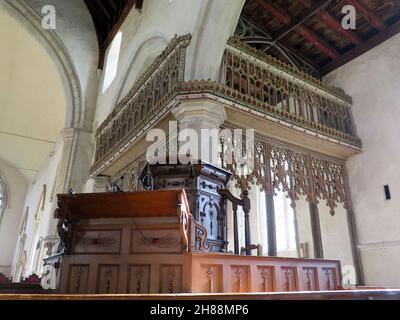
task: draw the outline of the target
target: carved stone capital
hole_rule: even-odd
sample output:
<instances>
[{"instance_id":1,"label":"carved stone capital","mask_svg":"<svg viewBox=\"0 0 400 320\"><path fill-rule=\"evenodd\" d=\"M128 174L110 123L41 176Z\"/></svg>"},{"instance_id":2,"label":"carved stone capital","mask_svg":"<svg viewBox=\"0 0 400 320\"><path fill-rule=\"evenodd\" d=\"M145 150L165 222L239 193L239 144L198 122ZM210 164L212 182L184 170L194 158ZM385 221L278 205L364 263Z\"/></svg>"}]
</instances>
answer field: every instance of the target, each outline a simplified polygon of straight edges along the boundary
<instances>
[{"instance_id":1,"label":"carved stone capital","mask_svg":"<svg viewBox=\"0 0 400 320\"><path fill-rule=\"evenodd\" d=\"M93 178L93 192L96 193L105 192L107 191L107 187L110 182L110 178L107 176L97 176Z\"/></svg>"},{"instance_id":2,"label":"carved stone capital","mask_svg":"<svg viewBox=\"0 0 400 320\"><path fill-rule=\"evenodd\" d=\"M178 120L180 128L191 128L195 130L204 129L218 129L227 119L227 115L224 106L213 102L207 101L201 101L197 102L192 102L182 103L172 111L174 117Z\"/></svg>"}]
</instances>

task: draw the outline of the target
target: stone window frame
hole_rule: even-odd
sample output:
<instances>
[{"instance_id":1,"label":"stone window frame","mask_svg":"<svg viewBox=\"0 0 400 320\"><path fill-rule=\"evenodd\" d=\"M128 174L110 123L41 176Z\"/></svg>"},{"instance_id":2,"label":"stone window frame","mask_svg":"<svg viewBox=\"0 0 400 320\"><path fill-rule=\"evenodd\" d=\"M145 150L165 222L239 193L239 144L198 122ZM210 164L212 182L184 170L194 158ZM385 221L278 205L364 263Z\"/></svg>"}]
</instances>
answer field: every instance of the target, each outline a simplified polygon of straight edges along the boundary
<instances>
[{"instance_id":1,"label":"stone window frame","mask_svg":"<svg viewBox=\"0 0 400 320\"><path fill-rule=\"evenodd\" d=\"M9 204L9 197L8 188L5 177L2 173L1 171L0 173L0 197L1 201L0 208L0 226L4 216L6 208L8 208Z\"/></svg>"}]
</instances>

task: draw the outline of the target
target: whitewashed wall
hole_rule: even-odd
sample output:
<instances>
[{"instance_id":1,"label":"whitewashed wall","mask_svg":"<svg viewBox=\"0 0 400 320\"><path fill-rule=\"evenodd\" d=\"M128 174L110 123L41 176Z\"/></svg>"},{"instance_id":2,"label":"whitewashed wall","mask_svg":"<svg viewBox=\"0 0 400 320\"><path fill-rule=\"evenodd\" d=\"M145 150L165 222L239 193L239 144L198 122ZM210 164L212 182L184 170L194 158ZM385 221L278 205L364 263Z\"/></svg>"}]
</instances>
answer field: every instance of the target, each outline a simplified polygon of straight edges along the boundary
<instances>
[{"instance_id":1,"label":"whitewashed wall","mask_svg":"<svg viewBox=\"0 0 400 320\"><path fill-rule=\"evenodd\" d=\"M47 156L42 165L41 169L38 173L33 183L29 185L25 201L21 201L21 210L20 219L26 207L29 207L29 215L27 220L26 229L27 238L25 244L25 249L27 253L27 261L25 265L23 276L28 276L33 273L40 274L41 268L41 263L36 264L35 259L40 249L37 251L37 243L41 238L45 238L50 235L55 235L53 230L49 230L57 202L56 191L56 187L59 182L57 179L61 179L58 174L60 170L59 166L61 161L63 146L63 137L59 135L55 149ZM44 184L46 187L43 210L40 204ZM35 233L35 226L36 222L35 215L39 215L39 224ZM19 258L15 256L14 261ZM14 243L15 250L15 242Z\"/></svg>"},{"instance_id":2,"label":"whitewashed wall","mask_svg":"<svg viewBox=\"0 0 400 320\"><path fill-rule=\"evenodd\" d=\"M10 164L0 160L0 171L4 177L8 188L9 201L0 225L0 273L4 273L6 276L10 276L12 265L15 246L19 230L21 217L23 212L24 204L27 188L27 182L18 170L13 168Z\"/></svg>"},{"instance_id":3,"label":"whitewashed wall","mask_svg":"<svg viewBox=\"0 0 400 320\"><path fill-rule=\"evenodd\" d=\"M353 112L359 135L363 143L363 153L350 159L347 163L352 197L359 235L363 266L367 285L400 286L400 171L399 167L400 159L400 82L399 78L400 70L400 35L397 35L356 59L326 76L325 81L343 88L354 100ZM392 200L385 200L384 185L390 185Z\"/></svg>"},{"instance_id":4,"label":"whitewashed wall","mask_svg":"<svg viewBox=\"0 0 400 320\"><path fill-rule=\"evenodd\" d=\"M220 0L216 1L210 0L148 0L143 3L142 11L132 10L120 29L122 33L122 41L117 73L115 79L109 88L103 93L104 72L103 71L99 92L95 120L95 127L101 124L116 104L129 90L137 78L165 47L175 34L182 35L190 33L193 37L191 45L188 49L186 68L186 79L217 79L224 50L228 38L233 34L245 0Z\"/></svg>"}]
</instances>

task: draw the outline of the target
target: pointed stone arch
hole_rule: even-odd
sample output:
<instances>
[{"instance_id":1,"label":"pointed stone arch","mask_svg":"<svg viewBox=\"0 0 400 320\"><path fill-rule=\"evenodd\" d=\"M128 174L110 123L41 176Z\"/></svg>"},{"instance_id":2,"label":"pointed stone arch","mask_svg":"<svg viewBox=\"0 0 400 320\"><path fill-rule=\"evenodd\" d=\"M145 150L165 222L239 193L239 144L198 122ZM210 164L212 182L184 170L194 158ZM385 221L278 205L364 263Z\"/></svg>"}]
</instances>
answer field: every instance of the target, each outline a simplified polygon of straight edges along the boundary
<instances>
[{"instance_id":1,"label":"pointed stone arch","mask_svg":"<svg viewBox=\"0 0 400 320\"><path fill-rule=\"evenodd\" d=\"M79 128L83 126L85 113L83 108L81 87L77 72L73 62L67 50L62 41L54 30L43 30L40 17L26 2L19 0L4 0L3 8L12 16L32 35L41 43L55 63L61 77L67 99L66 115L65 120L65 127Z\"/></svg>"}]
</instances>

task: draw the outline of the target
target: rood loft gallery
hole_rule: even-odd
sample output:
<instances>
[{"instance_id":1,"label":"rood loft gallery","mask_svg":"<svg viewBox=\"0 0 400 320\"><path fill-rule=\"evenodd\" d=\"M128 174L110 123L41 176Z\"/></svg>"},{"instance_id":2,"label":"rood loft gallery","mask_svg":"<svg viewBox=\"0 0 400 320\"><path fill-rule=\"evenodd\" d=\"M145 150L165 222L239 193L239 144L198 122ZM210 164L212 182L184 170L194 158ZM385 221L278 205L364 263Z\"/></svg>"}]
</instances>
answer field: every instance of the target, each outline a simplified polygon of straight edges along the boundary
<instances>
[{"instance_id":1,"label":"rood loft gallery","mask_svg":"<svg viewBox=\"0 0 400 320\"><path fill-rule=\"evenodd\" d=\"M132 298L146 294L190 296L224 294L232 298L255 293L259 299L293 297L309 299L400 297L400 219L399 146L400 2L376 0L321 1L305 0L0 0L0 222L0 294L38 294L53 295L122 294Z\"/></svg>"}]
</instances>

